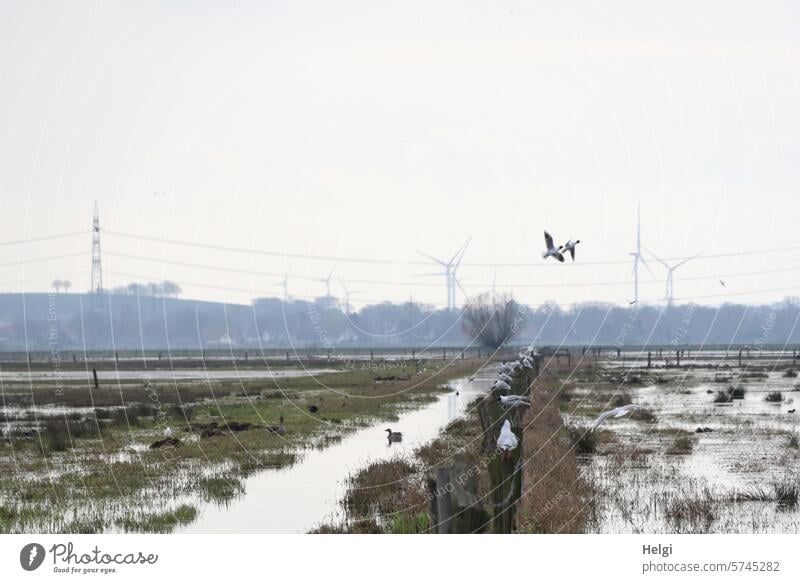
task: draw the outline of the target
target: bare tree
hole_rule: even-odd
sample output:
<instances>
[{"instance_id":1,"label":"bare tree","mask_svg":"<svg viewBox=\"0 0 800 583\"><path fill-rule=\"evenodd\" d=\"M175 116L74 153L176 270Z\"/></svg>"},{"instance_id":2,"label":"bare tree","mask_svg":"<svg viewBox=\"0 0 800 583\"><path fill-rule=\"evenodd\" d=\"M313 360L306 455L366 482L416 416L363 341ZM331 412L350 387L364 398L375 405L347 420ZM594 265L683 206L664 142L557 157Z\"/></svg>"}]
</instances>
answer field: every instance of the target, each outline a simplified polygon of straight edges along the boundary
<instances>
[{"instance_id":1,"label":"bare tree","mask_svg":"<svg viewBox=\"0 0 800 583\"><path fill-rule=\"evenodd\" d=\"M62 281L62 283L65 293L68 293L71 286L71 281L67 280Z\"/></svg>"},{"instance_id":2,"label":"bare tree","mask_svg":"<svg viewBox=\"0 0 800 583\"><path fill-rule=\"evenodd\" d=\"M51 286L55 289L56 293L59 293L63 283L60 279L57 279L52 281Z\"/></svg>"},{"instance_id":3,"label":"bare tree","mask_svg":"<svg viewBox=\"0 0 800 583\"><path fill-rule=\"evenodd\" d=\"M180 285L174 282L168 280L163 282L162 287L164 296L176 298L182 291Z\"/></svg>"},{"instance_id":4,"label":"bare tree","mask_svg":"<svg viewBox=\"0 0 800 583\"><path fill-rule=\"evenodd\" d=\"M518 304L510 295L485 293L470 300L463 309L463 327L466 334L490 349L497 350L513 337L518 332L521 322L521 311Z\"/></svg>"}]
</instances>

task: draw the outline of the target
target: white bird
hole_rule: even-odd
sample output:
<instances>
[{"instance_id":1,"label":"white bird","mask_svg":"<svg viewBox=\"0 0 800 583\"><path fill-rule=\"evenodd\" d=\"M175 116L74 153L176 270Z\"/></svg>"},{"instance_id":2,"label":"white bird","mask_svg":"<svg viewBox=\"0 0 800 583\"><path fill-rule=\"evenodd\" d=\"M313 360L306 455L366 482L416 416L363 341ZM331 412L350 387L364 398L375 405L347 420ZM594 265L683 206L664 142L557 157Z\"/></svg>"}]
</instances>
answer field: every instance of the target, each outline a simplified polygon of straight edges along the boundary
<instances>
[{"instance_id":1,"label":"white bird","mask_svg":"<svg viewBox=\"0 0 800 583\"><path fill-rule=\"evenodd\" d=\"M498 400L502 406L508 408L520 406L530 406L530 402L526 397L519 395L502 395L498 397Z\"/></svg>"},{"instance_id":2,"label":"white bird","mask_svg":"<svg viewBox=\"0 0 800 583\"><path fill-rule=\"evenodd\" d=\"M164 431L164 437L166 438L171 438L173 433L171 427L167 427Z\"/></svg>"},{"instance_id":3,"label":"white bird","mask_svg":"<svg viewBox=\"0 0 800 583\"><path fill-rule=\"evenodd\" d=\"M505 391L509 391L511 390L511 386L507 383L501 380L497 380L493 386L493 390L494 388Z\"/></svg>"},{"instance_id":4,"label":"white bird","mask_svg":"<svg viewBox=\"0 0 800 583\"><path fill-rule=\"evenodd\" d=\"M560 251L556 248L551 235L546 231L544 231L544 236L547 248L546 251L542 252L542 256L545 260L548 257L552 257L556 258L559 262L564 262L564 258Z\"/></svg>"},{"instance_id":5,"label":"white bird","mask_svg":"<svg viewBox=\"0 0 800 583\"><path fill-rule=\"evenodd\" d=\"M641 405L630 404L601 413L594 422L591 431L595 431L607 418L619 418L624 416L636 409L645 409Z\"/></svg>"},{"instance_id":6,"label":"white bird","mask_svg":"<svg viewBox=\"0 0 800 583\"><path fill-rule=\"evenodd\" d=\"M509 384L513 382L513 378L507 374L503 373L499 373L499 380Z\"/></svg>"},{"instance_id":7,"label":"white bird","mask_svg":"<svg viewBox=\"0 0 800 583\"><path fill-rule=\"evenodd\" d=\"M580 243L580 240L573 240L569 239L559 250L563 253L569 252L573 262L575 259L575 248L578 243Z\"/></svg>"},{"instance_id":8,"label":"white bird","mask_svg":"<svg viewBox=\"0 0 800 583\"><path fill-rule=\"evenodd\" d=\"M518 445L518 439L511 429L510 421L506 419L503 424L497 442L497 446L500 451L507 453L515 449Z\"/></svg>"},{"instance_id":9,"label":"white bird","mask_svg":"<svg viewBox=\"0 0 800 583\"><path fill-rule=\"evenodd\" d=\"M531 369L533 368L533 364L531 360L530 359L526 357L527 358L522 359L522 365L524 368Z\"/></svg>"}]
</instances>

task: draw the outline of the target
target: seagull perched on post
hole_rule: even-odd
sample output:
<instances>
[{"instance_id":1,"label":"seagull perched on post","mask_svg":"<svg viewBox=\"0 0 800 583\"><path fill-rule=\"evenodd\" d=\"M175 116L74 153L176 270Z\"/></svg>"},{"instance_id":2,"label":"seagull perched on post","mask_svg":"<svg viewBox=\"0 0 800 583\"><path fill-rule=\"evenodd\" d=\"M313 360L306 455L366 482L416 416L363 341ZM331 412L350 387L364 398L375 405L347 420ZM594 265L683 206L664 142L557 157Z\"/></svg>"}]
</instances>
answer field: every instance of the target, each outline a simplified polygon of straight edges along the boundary
<instances>
[{"instance_id":1,"label":"seagull perched on post","mask_svg":"<svg viewBox=\"0 0 800 583\"><path fill-rule=\"evenodd\" d=\"M499 373L499 380L509 384L513 382L513 378L507 374L503 373Z\"/></svg>"},{"instance_id":2,"label":"seagull perched on post","mask_svg":"<svg viewBox=\"0 0 800 583\"><path fill-rule=\"evenodd\" d=\"M580 240L573 240L569 239L563 246L561 246L559 250L563 253L569 252L571 256L572 261L576 260L575 259L575 248L578 243L580 243Z\"/></svg>"},{"instance_id":3,"label":"seagull perched on post","mask_svg":"<svg viewBox=\"0 0 800 583\"><path fill-rule=\"evenodd\" d=\"M518 446L519 441L518 439L511 429L510 421L506 419L503 424L497 442L498 449L502 452L505 458L508 454Z\"/></svg>"},{"instance_id":4,"label":"seagull perched on post","mask_svg":"<svg viewBox=\"0 0 800 583\"><path fill-rule=\"evenodd\" d=\"M511 386L507 383L501 380L497 380L493 386L493 389L496 389L504 391L509 391L511 390Z\"/></svg>"},{"instance_id":5,"label":"seagull perched on post","mask_svg":"<svg viewBox=\"0 0 800 583\"><path fill-rule=\"evenodd\" d=\"M594 422L591 431L595 431L607 418L620 418L637 409L645 409L641 405L629 404L601 413Z\"/></svg>"},{"instance_id":6,"label":"seagull perched on post","mask_svg":"<svg viewBox=\"0 0 800 583\"><path fill-rule=\"evenodd\" d=\"M518 407L526 407L530 406L530 402L526 397L519 395L500 395L497 399L502 406L507 408Z\"/></svg>"},{"instance_id":7,"label":"seagull perched on post","mask_svg":"<svg viewBox=\"0 0 800 583\"><path fill-rule=\"evenodd\" d=\"M533 364L531 360L526 357L521 360L521 363L524 368L531 369L533 368Z\"/></svg>"},{"instance_id":8,"label":"seagull perched on post","mask_svg":"<svg viewBox=\"0 0 800 583\"><path fill-rule=\"evenodd\" d=\"M546 231L544 231L544 236L547 249L542 253L542 257L545 259L548 257L552 257L556 258L559 262L564 262L564 257L560 251L560 247L556 249L552 236Z\"/></svg>"}]
</instances>

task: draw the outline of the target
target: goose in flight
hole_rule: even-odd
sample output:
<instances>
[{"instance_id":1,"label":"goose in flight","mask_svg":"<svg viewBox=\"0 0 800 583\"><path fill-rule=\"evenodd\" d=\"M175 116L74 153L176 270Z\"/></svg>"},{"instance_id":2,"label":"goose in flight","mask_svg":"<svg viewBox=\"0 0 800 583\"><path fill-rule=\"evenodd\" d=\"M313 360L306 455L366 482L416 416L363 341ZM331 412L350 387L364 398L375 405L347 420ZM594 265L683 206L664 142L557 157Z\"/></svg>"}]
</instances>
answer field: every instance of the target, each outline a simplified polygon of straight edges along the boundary
<instances>
[{"instance_id":1,"label":"goose in flight","mask_svg":"<svg viewBox=\"0 0 800 583\"><path fill-rule=\"evenodd\" d=\"M497 399L502 406L507 408L518 407L526 407L530 406L529 400L525 397L518 395L500 395Z\"/></svg>"},{"instance_id":2,"label":"goose in flight","mask_svg":"<svg viewBox=\"0 0 800 583\"><path fill-rule=\"evenodd\" d=\"M506 455L517 447L519 442L518 439L511 429L510 421L506 419L503 424L497 442L498 449Z\"/></svg>"},{"instance_id":3,"label":"goose in flight","mask_svg":"<svg viewBox=\"0 0 800 583\"><path fill-rule=\"evenodd\" d=\"M629 404L601 413L594 422L591 431L595 431L607 418L620 418L637 409L645 409L641 405Z\"/></svg>"},{"instance_id":4,"label":"goose in flight","mask_svg":"<svg viewBox=\"0 0 800 583\"><path fill-rule=\"evenodd\" d=\"M575 259L575 248L578 243L580 243L580 240L573 240L569 239L563 246L561 246L559 250L563 253L569 252L571 256L572 261L576 260Z\"/></svg>"},{"instance_id":5,"label":"goose in flight","mask_svg":"<svg viewBox=\"0 0 800 583\"><path fill-rule=\"evenodd\" d=\"M548 257L552 257L556 258L559 262L564 262L564 258L561 252L559 251L560 247L556 249L552 236L546 231L544 231L544 236L547 249L542 253L542 257L545 259Z\"/></svg>"}]
</instances>

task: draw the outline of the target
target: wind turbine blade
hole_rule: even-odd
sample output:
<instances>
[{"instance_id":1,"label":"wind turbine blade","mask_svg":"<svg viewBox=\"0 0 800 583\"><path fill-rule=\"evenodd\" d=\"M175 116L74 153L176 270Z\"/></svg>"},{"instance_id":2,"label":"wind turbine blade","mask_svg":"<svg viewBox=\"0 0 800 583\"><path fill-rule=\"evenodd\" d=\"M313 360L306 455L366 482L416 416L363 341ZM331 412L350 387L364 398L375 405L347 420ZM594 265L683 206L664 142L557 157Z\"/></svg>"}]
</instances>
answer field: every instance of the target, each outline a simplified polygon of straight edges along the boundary
<instances>
[{"instance_id":1,"label":"wind turbine blade","mask_svg":"<svg viewBox=\"0 0 800 583\"><path fill-rule=\"evenodd\" d=\"M657 256L651 251L645 247L644 246L645 251L651 255L654 259L660 263L667 269L671 268L670 267L667 263Z\"/></svg>"},{"instance_id":2,"label":"wind turbine blade","mask_svg":"<svg viewBox=\"0 0 800 583\"><path fill-rule=\"evenodd\" d=\"M468 237L461 249L458 255L458 258L456 262L455 267L457 268L460 264L471 241L472 236Z\"/></svg>"},{"instance_id":3,"label":"wind turbine blade","mask_svg":"<svg viewBox=\"0 0 800 583\"><path fill-rule=\"evenodd\" d=\"M417 251L417 253L430 260L441 265L446 267L448 264L438 259L424 253L420 251Z\"/></svg>"},{"instance_id":4,"label":"wind turbine blade","mask_svg":"<svg viewBox=\"0 0 800 583\"><path fill-rule=\"evenodd\" d=\"M673 265L673 269L675 269L692 260L703 254L699 253L695 255L687 258L680 262L674 266Z\"/></svg>"},{"instance_id":5,"label":"wind turbine blade","mask_svg":"<svg viewBox=\"0 0 800 583\"><path fill-rule=\"evenodd\" d=\"M654 279L656 279L656 276L645 259L642 256L641 261L642 263L653 278Z\"/></svg>"}]
</instances>

